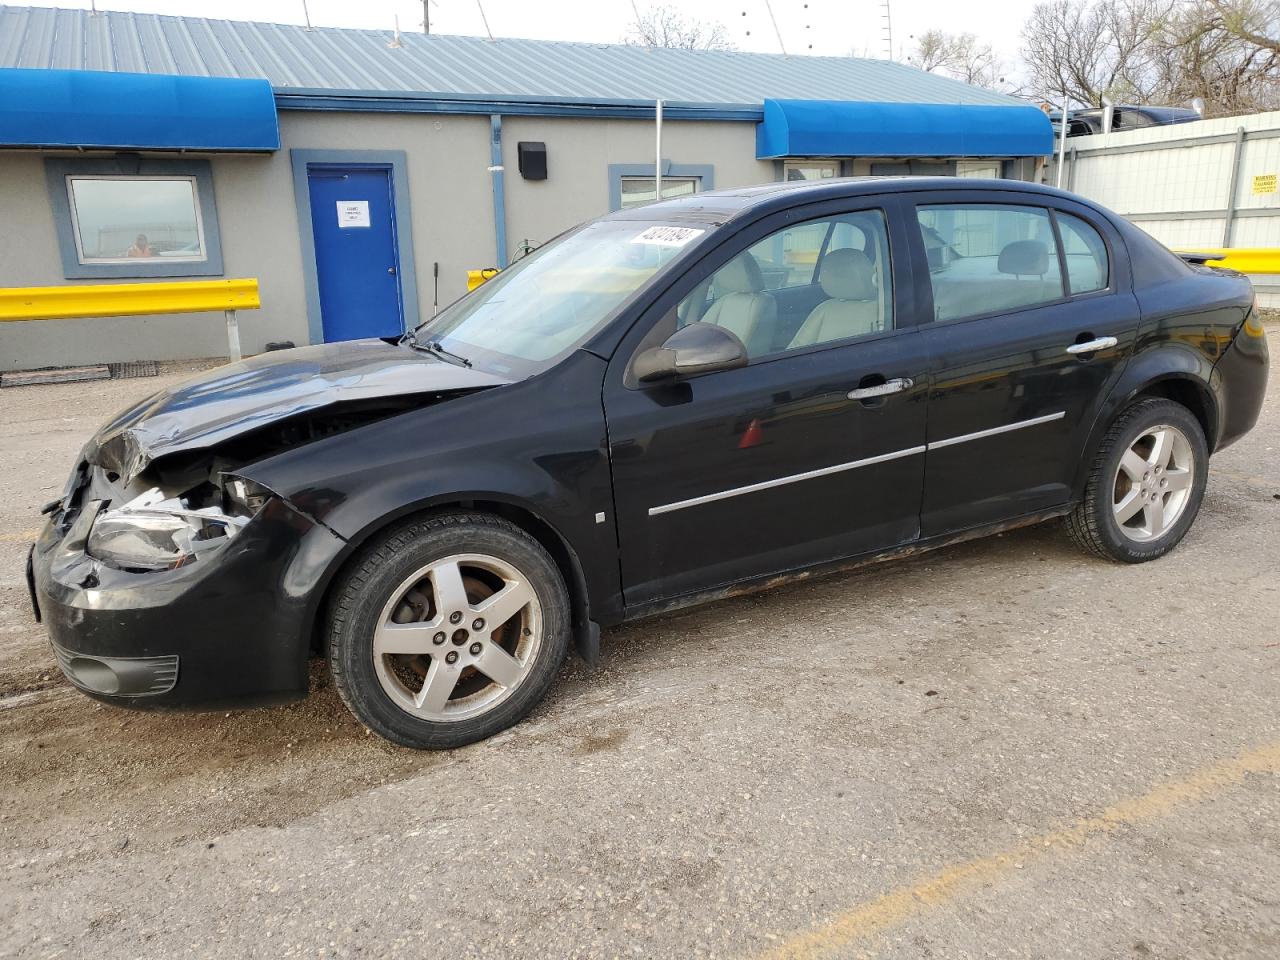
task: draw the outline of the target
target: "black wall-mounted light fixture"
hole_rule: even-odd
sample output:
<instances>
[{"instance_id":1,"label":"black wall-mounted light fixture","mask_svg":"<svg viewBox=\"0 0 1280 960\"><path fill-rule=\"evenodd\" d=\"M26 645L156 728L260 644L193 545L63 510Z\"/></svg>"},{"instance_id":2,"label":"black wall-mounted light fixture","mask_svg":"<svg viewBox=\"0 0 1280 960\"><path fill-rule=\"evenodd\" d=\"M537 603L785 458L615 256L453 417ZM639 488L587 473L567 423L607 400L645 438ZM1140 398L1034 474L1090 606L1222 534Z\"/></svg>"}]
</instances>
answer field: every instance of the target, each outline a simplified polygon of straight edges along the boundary
<instances>
[{"instance_id":1,"label":"black wall-mounted light fixture","mask_svg":"<svg viewBox=\"0 0 1280 960\"><path fill-rule=\"evenodd\" d=\"M517 143L518 163L518 168L522 177L527 180L547 180L547 156L545 142L522 141Z\"/></svg>"}]
</instances>

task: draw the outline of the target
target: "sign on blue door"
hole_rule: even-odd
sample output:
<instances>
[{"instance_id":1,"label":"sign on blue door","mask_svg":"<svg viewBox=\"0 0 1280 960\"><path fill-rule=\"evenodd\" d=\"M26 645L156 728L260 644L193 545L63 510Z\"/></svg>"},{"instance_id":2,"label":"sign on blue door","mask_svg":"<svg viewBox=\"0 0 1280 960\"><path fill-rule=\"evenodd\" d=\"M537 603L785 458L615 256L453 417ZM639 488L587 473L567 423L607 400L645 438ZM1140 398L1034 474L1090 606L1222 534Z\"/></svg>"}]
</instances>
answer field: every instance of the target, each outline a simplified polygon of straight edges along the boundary
<instances>
[{"instance_id":1,"label":"sign on blue door","mask_svg":"<svg viewBox=\"0 0 1280 960\"><path fill-rule=\"evenodd\" d=\"M400 335L405 330L398 260L394 202L390 167L310 165L307 171L323 332L325 342Z\"/></svg>"}]
</instances>

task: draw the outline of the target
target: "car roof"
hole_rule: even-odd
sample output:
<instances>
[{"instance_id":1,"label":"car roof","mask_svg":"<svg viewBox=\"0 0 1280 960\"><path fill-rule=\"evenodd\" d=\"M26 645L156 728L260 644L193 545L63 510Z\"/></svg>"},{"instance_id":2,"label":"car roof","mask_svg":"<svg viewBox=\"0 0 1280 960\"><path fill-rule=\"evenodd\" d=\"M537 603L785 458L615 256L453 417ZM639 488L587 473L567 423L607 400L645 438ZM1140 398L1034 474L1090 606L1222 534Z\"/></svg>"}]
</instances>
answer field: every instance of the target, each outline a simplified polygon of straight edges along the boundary
<instances>
[{"instance_id":1,"label":"car roof","mask_svg":"<svg viewBox=\"0 0 1280 960\"><path fill-rule=\"evenodd\" d=\"M1095 206L1082 198L1050 187L1018 180L936 176L836 177L819 181L794 181L709 191L629 208L611 214L609 220L670 220L721 223L749 212L758 214L820 201L906 192L931 191L962 193L976 191L994 191L1024 193L1030 196L1065 198Z\"/></svg>"}]
</instances>

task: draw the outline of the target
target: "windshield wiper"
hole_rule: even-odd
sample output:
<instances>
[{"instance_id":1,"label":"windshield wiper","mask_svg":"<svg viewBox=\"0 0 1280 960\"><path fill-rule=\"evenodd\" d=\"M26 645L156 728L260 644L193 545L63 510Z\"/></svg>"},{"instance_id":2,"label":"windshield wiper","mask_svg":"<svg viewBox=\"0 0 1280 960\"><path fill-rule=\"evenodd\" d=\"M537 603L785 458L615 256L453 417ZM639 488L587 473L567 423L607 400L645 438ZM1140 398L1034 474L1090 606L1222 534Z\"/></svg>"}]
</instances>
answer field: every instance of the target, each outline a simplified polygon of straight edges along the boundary
<instances>
[{"instance_id":1,"label":"windshield wiper","mask_svg":"<svg viewBox=\"0 0 1280 960\"><path fill-rule=\"evenodd\" d=\"M420 344L413 333L406 336L408 343L413 347L430 353L448 361L469 368L473 367L472 361L461 355L452 352L443 347L438 340L430 340Z\"/></svg>"}]
</instances>

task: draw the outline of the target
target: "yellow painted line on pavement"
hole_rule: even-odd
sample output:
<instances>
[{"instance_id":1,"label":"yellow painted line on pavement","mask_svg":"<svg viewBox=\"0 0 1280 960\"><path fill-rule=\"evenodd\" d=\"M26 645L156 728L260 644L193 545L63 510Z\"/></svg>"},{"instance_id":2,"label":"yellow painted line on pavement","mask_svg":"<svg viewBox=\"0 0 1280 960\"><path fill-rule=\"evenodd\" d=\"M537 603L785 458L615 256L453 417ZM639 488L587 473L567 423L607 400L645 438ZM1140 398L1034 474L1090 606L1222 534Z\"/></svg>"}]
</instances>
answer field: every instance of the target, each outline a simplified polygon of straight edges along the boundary
<instances>
[{"instance_id":1,"label":"yellow painted line on pavement","mask_svg":"<svg viewBox=\"0 0 1280 960\"><path fill-rule=\"evenodd\" d=\"M40 530L29 530L12 533L0 533L0 542L33 542L39 537Z\"/></svg>"},{"instance_id":2,"label":"yellow painted line on pavement","mask_svg":"<svg viewBox=\"0 0 1280 960\"><path fill-rule=\"evenodd\" d=\"M1143 824L1199 802L1217 792L1242 782L1250 774L1280 774L1280 742L1275 742L1205 768L1184 779L1159 786L1147 794L1120 802L1096 815L1046 833L998 853L951 866L913 885L901 887L844 911L816 929L798 935L759 955L760 960L813 960L872 937L980 889L1028 863L1082 847L1091 838L1112 833L1121 827Z\"/></svg>"}]
</instances>

